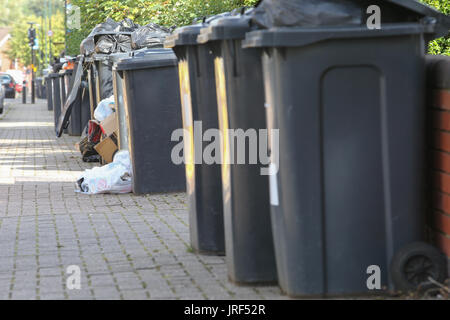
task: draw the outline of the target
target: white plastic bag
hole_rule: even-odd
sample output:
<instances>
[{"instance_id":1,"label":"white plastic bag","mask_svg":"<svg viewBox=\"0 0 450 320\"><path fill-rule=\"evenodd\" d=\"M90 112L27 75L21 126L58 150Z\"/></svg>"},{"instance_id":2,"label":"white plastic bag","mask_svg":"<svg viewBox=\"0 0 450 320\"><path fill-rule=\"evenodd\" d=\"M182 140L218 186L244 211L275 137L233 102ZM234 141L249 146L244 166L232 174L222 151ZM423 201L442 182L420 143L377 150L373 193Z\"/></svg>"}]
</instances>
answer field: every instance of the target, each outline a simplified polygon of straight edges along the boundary
<instances>
[{"instance_id":1,"label":"white plastic bag","mask_svg":"<svg viewBox=\"0 0 450 320\"><path fill-rule=\"evenodd\" d=\"M114 112L113 107L115 103L114 99L114 95L110 97L101 101L100 102L96 108L94 112L94 117L97 121L101 121L100 122L104 120L110 115Z\"/></svg>"},{"instance_id":2,"label":"white plastic bag","mask_svg":"<svg viewBox=\"0 0 450 320\"><path fill-rule=\"evenodd\" d=\"M77 181L76 186L76 192L87 194L114 193L130 193L132 190L132 172L129 151L120 151L115 154L113 162L104 166L86 170Z\"/></svg>"}]
</instances>

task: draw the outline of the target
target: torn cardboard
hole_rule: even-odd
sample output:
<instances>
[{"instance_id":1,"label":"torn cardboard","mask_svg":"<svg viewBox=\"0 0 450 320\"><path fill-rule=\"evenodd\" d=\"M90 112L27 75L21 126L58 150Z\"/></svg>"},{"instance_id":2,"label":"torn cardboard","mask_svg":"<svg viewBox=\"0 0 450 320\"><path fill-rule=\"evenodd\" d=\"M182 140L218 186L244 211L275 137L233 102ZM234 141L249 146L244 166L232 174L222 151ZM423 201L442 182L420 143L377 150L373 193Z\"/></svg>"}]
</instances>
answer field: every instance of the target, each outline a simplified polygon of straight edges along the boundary
<instances>
[{"instance_id":1,"label":"torn cardboard","mask_svg":"<svg viewBox=\"0 0 450 320\"><path fill-rule=\"evenodd\" d=\"M114 133L118 131L119 127L116 114L115 112L113 113L100 123L100 125L102 129L103 134L107 136L111 136Z\"/></svg>"},{"instance_id":2,"label":"torn cardboard","mask_svg":"<svg viewBox=\"0 0 450 320\"><path fill-rule=\"evenodd\" d=\"M116 134L113 134L109 136L104 138L103 138L101 142L97 144L94 148L102 158L103 159L105 163L109 163L113 162L113 158L115 154L118 150Z\"/></svg>"}]
</instances>

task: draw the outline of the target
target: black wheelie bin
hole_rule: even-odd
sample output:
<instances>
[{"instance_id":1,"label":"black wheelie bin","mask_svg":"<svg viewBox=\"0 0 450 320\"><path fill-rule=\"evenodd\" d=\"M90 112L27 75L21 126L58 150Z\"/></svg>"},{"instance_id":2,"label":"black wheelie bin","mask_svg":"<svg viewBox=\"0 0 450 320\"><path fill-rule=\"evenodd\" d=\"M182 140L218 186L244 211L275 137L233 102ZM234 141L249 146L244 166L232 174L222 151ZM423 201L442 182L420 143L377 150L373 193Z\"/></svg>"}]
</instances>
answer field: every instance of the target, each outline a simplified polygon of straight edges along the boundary
<instances>
[{"instance_id":1,"label":"black wheelie bin","mask_svg":"<svg viewBox=\"0 0 450 320\"><path fill-rule=\"evenodd\" d=\"M172 156L173 150L178 142L172 140L172 134L178 129L182 128L182 121L178 81L177 60L172 50L168 49L159 49L161 53L151 54L122 60L117 66L117 70L122 72L125 86L124 95L125 110L128 121L128 141L133 173L133 192L138 194L186 191L184 168L174 163Z\"/></svg>"},{"instance_id":2,"label":"black wheelie bin","mask_svg":"<svg viewBox=\"0 0 450 320\"><path fill-rule=\"evenodd\" d=\"M194 125L201 126L202 133L210 129L219 129L218 119L214 67L214 56L207 45L201 45L197 43L197 38L204 24L197 24L176 29L172 35L166 38L165 46L173 49L178 58L178 65L185 145L185 163L187 190L189 205L189 222L191 245L196 252L206 254L225 254L221 167L220 163L210 163L203 158L204 151L209 144L201 139L194 140Z\"/></svg>"},{"instance_id":3,"label":"black wheelie bin","mask_svg":"<svg viewBox=\"0 0 450 320\"><path fill-rule=\"evenodd\" d=\"M97 78L96 73L97 71L94 63L92 57L86 57L85 61L85 65L87 70L87 78L89 95L90 109L91 119L94 119L94 111L98 104L97 100L96 87L95 79Z\"/></svg>"},{"instance_id":4,"label":"black wheelie bin","mask_svg":"<svg viewBox=\"0 0 450 320\"><path fill-rule=\"evenodd\" d=\"M62 70L59 72L60 76L59 78L60 84L60 107L61 105L60 113L60 115L65 105L68 94L70 94L70 83L71 77L73 73L73 70ZM64 128L62 133L68 134L68 128Z\"/></svg>"},{"instance_id":5,"label":"black wheelie bin","mask_svg":"<svg viewBox=\"0 0 450 320\"><path fill-rule=\"evenodd\" d=\"M81 86L77 89L76 98L71 109L69 122L67 128L69 136L81 136L82 132L82 118L81 120L82 114L82 88ZM68 96L74 87L75 76L75 72L72 71L69 76L69 84L68 88L69 90L67 94ZM74 66L74 70L76 70L78 66L79 62L75 62Z\"/></svg>"},{"instance_id":6,"label":"black wheelie bin","mask_svg":"<svg viewBox=\"0 0 450 320\"><path fill-rule=\"evenodd\" d=\"M82 87L81 106L81 123L82 133L83 135L83 130L85 130L88 125L89 121L90 119L91 121L90 100L90 95L89 86L86 78L82 83Z\"/></svg>"},{"instance_id":7,"label":"black wheelie bin","mask_svg":"<svg viewBox=\"0 0 450 320\"><path fill-rule=\"evenodd\" d=\"M113 90L115 99L116 115L119 127L118 134L118 148L121 150L128 150L128 123L126 117L124 99L124 91L125 89L123 72L118 70L117 67L121 60L134 57L141 57L147 54L165 54L165 52L157 49L143 49L139 50L133 51L126 53L119 53L111 54L108 59L112 72Z\"/></svg>"},{"instance_id":8,"label":"black wheelie bin","mask_svg":"<svg viewBox=\"0 0 450 320\"><path fill-rule=\"evenodd\" d=\"M224 214L226 259L230 281L243 284L272 283L277 281L277 276L270 216L269 187L267 172L268 159L260 158L261 153L269 151L261 147L268 138L266 123L263 77L259 50L240 48L246 33L251 30L249 15L244 14L221 18L214 21L207 27L203 28L197 42L209 45L215 57L215 70L219 125L224 140L221 148L222 160L222 179Z\"/></svg>"},{"instance_id":9,"label":"black wheelie bin","mask_svg":"<svg viewBox=\"0 0 450 320\"><path fill-rule=\"evenodd\" d=\"M54 119L54 123L55 129L56 129L59 119L61 112L61 95L60 84L61 86L60 78L63 76L59 73L53 73L49 75L49 77L52 83L52 97L53 105Z\"/></svg>"},{"instance_id":10,"label":"black wheelie bin","mask_svg":"<svg viewBox=\"0 0 450 320\"><path fill-rule=\"evenodd\" d=\"M97 104L102 100L110 97L113 93L112 70L109 61L109 55L103 54L94 54L93 59L95 67L96 72L94 72L95 80L95 88L96 92Z\"/></svg>"},{"instance_id":11,"label":"black wheelie bin","mask_svg":"<svg viewBox=\"0 0 450 320\"><path fill-rule=\"evenodd\" d=\"M124 98L124 85L123 72L117 71L117 65L122 58L122 54L115 55L114 53L111 58L112 66L113 87L116 107L116 111L117 121L119 127L118 132L118 146L119 150L128 150L128 123L126 117Z\"/></svg>"},{"instance_id":12,"label":"black wheelie bin","mask_svg":"<svg viewBox=\"0 0 450 320\"><path fill-rule=\"evenodd\" d=\"M45 77L46 85L46 89L47 107L48 111L52 111L53 109L53 102L52 83L52 79L50 78L50 74Z\"/></svg>"}]
</instances>

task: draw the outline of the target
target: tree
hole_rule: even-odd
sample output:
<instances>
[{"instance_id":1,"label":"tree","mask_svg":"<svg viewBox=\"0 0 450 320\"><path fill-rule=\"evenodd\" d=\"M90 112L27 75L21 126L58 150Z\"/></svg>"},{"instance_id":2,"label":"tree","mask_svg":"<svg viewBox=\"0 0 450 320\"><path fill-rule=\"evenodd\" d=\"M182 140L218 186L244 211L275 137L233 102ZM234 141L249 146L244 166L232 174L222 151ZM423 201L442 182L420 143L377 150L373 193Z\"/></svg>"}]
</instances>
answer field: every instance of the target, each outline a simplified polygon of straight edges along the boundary
<instances>
[{"instance_id":1,"label":"tree","mask_svg":"<svg viewBox=\"0 0 450 320\"><path fill-rule=\"evenodd\" d=\"M133 19L136 23L143 24L151 22L166 26L181 26L189 24L196 18L219 13L244 6L250 6L256 4L257 0L92 0L88 1L84 0L72 0L71 3L80 7L83 24L82 29L71 32L68 45L72 54L77 54L79 51L79 45L84 37L85 38L96 24L103 22L109 17L117 21L119 21L127 17ZM433 54L443 54L450 55L450 39L448 36L434 41L430 44L429 52ZM450 1L446 0L420 0L425 3L436 8L446 14L450 14Z\"/></svg>"},{"instance_id":2,"label":"tree","mask_svg":"<svg viewBox=\"0 0 450 320\"><path fill-rule=\"evenodd\" d=\"M111 18L117 21L121 21L125 18L129 18L142 25L152 22L165 26L182 26L192 23L195 18L221 13L245 6L250 6L255 4L258 0L92 0L88 1L84 0L72 0L71 3L79 7L83 23L80 30L71 31L68 38L68 50L72 55L79 53L79 46L81 42L97 24L104 22L107 18Z\"/></svg>"},{"instance_id":3,"label":"tree","mask_svg":"<svg viewBox=\"0 0 450 320\"><path fill-rule=\"evenodd\" d=\"M23 13L26 15L45 16L49 2L51 2L53 13L63 13L64 9L64 1L62 0L25 0L25 5L21 8L23 8Z\"/></svg>"},{"instance_id":4,"label":"tree","mask_svg":"<svg viewBox=\"0 0 450 320\"><path fill-rule=\"evenodd\" d=\"M2 8L2 13L0 17L0 26L9 26L11 22L19 20L22 14L23 0L0 0L0 4Z\"/></svg>"},{"instance_id":5,"label":"tree","mask_svg":"<svg viewBox=\"0 0 450 320\"><path fill-rule=\"evenodd\" d=\"M0 26L9 26L13 24L21 19L25 16L30 16L32 15L40 17L46 15L46 10L50 1L51 1L53 13L59 12L63 12L63 4L62 0L0 0L0 5L2 12L0 19Z\"/></svg>"},{"instance_id":6,"label":"tree","mask_svg":"<svg viewBox=\"0 0 450 320\"><path fill-rule=\"evenodd\" d=\"M429 50L430 54L435 54L450 55L450 33L447 36L436 40L430 43ZM425 3L435 8L448 15L450 15L450 1L446 0L421 0Z\"/></svg>"},{"instance_id":7,"label":"tree","mask_svg":"<svg viewBox=\"0 0 450 320\"><path fill-rule=\"evenodd\" d=\"M30 47L28 41L28 33L29 24L26 22L35 22L39 24L35 26L37 33L38 42L40 50L36 52L36 65L40 66L44 66L44 60L40 52L45 52L45 49L49 47L48 44L49 38L47 37L48 27L46 23L42 23L42 17L38 17L34 15L29 16L25 16L14 24L11 32L10 49L6 52L11 59L19 59L22 64L27 65L31 64L31 60ZM51 39L54 44L52 47L52 55L58 55L64 48L64 15L60 12L52 16L52 29L54 33L53 37Z\"/></svg>"}]
</instances>

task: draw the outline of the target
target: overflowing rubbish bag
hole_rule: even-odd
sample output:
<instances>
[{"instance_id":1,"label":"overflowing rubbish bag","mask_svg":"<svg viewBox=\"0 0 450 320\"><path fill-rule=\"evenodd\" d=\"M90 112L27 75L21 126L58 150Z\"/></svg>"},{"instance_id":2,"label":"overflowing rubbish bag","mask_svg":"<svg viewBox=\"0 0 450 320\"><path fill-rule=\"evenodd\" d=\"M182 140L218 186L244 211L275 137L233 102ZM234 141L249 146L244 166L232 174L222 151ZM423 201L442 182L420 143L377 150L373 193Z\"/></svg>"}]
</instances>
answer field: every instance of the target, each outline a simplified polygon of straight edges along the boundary
<instances>
[{"instance_id":1,"label":"overflowing rubbish bag","mask_svg":"<svg viewBox=\"0 0 450 320\"><path fill-rule=\"evenodd\" d=\"M133 50L147 48L158 48L163 47L165 37L172 32L172 28L166 28L153 23L142 26L135 24L132 20L127 18L120 22L108 18L105 22L97 25L91 32L86 39L82 41L80 48L83 55L90 56L95 53L106 54L125 52L129 52Z\"/></svg>"},{"instance_id":2,"label":"overflowing rubbish bag","mask_svg":"<svg viewBox=\"0 0 450 320\"><path fill-rule=\"evenodd\" d=\"M150 23L146 25L138 28L131 34L131 46L134 50L138 49L149 48L162 48L166 37L168 35L174 30L166 28L153 23Z\"/></svg>"},{"instance_id":3,"label":"overflowing rubbish bag","mask_svg":"<svg viewBox=\"0 0 450 320\"><path fill-rule=\"evenodd\" d=\"M108 164L104 166L86 170L76 182L76 191L85 194L118 193L130 193L132 190L132 170L129 152L125 150L117 152L112 163Z\"/></svg>"},{"instance_id":4,"label":"overflowing rubbish bag","mask_svg":"<svg viewBox=\"0 0 450 320\"><path fill-rule=\"evenodd\" d=\"M125 19L121 22L117 22L110 18L108 18L104 23L98 24L82 42L80 48L82 54L89 56L96 52L99 53L108 53L120 52L124 52L131 51L131 40L130 36L133 31L140 27L130 19ZM95 39L97 35L99 39Z\"/></svg>"},{"instance_id":5,"label":"overflowing rubbish bag","mask_svg":"<svg viewBox=\"0 0 450 320\"><path fill-rule=\"evenodd\" d=\"M95 46L95 52L98 53L102 53L107 54L114 51L116 45L115 42L114 36L110 35L105 35L100 37Z\"/></svg>"},{"instance_id":6,"label":"overflowing rubbish bag","mask_svg":"<svg viewBox=\"0 0 450 320\"><path fill-rule=\"evenodd\" d=\"M114 51L110 53L119 52L128 52L132 50L132 46L131 35L125 34L118 34L116 37L116 46L115 51Z\"/></svg>"},{"instance_id":7,"label":"overflowing rubbish bag","mask_svg":"<svg viewBox=\"0 0 450 320\"><path fill-rule=\"evenodd\" d=\"M95 45L95 53L108 54L122 52L128 52L132 50L131 45L131 34L119 33L114 35L108 34L99 36L97 41Z\"/></svg>"},{"instance_id":8,"label":"overflowing rubbish bag","mask_svg":"<svg viewBox=\"0 0 450 320\"><path fill-rule=\"evenodd\" d=\"M115 102L114 100L114 96L112 96L108 98L101 101L98 105L94 112L94 117L97 121L101 121L100 122L104 120L114 112L114 106Z\"/></svg>"},{"instance_id":9,"label":"overflowing rubbish bag","mask_svg":"<svg viewBox=\"0 0 450 320\"><path fill-rule=\"evenodd\" d=\"M344 0L324 0L320 1L314 0L263 0L260 4L253 12L253 17L252 21L261 28L285 27L306 26L344 25L362 25L363 13L360 7L354 1Z\"/></svg>"}]
</instances>

